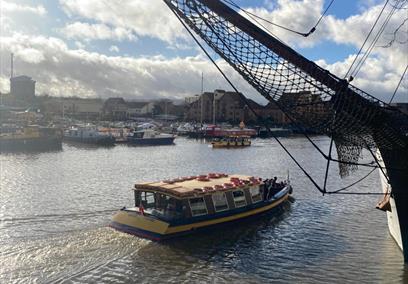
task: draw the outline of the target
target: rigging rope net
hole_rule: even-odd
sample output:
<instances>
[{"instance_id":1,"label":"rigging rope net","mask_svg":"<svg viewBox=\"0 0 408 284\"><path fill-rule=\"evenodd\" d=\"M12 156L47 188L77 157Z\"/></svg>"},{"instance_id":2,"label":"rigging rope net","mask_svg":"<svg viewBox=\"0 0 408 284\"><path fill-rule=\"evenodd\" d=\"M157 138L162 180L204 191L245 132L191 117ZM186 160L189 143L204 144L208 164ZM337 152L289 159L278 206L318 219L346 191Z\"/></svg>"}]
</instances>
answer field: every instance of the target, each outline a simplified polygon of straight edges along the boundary
<instances>
[{"instance_id":1,"label":"rigging rope net","mask_svg":"<svg viewBox=\"0 0 408 284\"><path fill-rule=\"evenodd\" d=\"M355 163L360 159L362 148L395 150L408 148L407 138L404 134L408 123L407 116L334 75L308 60L254 24L220 1L208 0L164 0L169 7L216 52L223 58L248 82L264 97L273 102L296 124L320 133L325 133L334 139L339 159L340 175L344 176L356 168Z\"/></svg>"}]
</instances>

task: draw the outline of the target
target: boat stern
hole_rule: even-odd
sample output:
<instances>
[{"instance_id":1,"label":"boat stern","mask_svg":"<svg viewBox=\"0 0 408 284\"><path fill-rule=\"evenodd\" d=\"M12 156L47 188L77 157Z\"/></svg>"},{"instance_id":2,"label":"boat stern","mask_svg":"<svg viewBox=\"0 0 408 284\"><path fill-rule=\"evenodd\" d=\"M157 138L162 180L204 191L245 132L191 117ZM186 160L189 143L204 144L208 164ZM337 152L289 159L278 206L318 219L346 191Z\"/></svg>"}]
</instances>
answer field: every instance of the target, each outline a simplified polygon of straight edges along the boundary
<instances>
[{"instance_id":1,"label":"boat stern","mask_svg":"<svg viewBox=\"0 0 408 284\"><path fill-rule=\"evenodd\" d=\"M147 214L142 213L137 210L137 208L129 208L131 209L124 208L119 211L113 216L111 221L110 226L118 231L134 235L153 240L158 241L162 240L166 237L165 233L170 223L167 223Z\"/></svg>"}]
</instances>

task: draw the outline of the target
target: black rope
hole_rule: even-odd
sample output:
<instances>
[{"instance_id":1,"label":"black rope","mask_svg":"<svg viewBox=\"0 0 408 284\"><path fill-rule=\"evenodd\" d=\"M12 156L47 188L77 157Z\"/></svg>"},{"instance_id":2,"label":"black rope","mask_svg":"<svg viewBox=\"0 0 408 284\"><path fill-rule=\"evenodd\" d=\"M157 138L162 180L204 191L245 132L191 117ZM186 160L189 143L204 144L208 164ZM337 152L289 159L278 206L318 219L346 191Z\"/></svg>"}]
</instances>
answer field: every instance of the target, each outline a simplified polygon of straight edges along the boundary
<instances>
[{"instance_id":1,"label":"black rope","mask_svg":"<svg viewBox=\"0 0 408 284\"><path fill-rule=\"evenodd\" d=\"M386 195L390 195L390 193L386 192L388 193L366 192L339 192L335 194L353 195L383 195L381 196ZM331 193L329 192L328 192L329 194Z\"/></svg>"},{"instance_id":2,"label":"black rope","mask_svg":"<svg viewBox=\"0 0 408 284\"><path fill-rule=\"evenodd\" d=\"M328 192L326 190L327 181L328 177L328 173L331 160L329 159L327 159L326 169L325 173L324 184L323 188L324 192ZM329 149L329 158L331 158L332 149L333 143L333 135L331 138Z\"/></svg>"},{"instance_id":3,"label":"black rope","mask_svg":"<svg viewBox=\"0 0 408 284\"><path fill-rule=\"evenodd\" d=\"M354 74L349 74L353 77L356 77L360 70L363 65L372 51L374 49L375 45L384 31L386 26L387 26L392 16L396 10L396 6L395 8L394 6L387 16L383 23L369 47L354 69Z\"/></svg>"},{"instance_id":4,"label":"black rope","mask_svg":"<svg viewBox=\"0 0 408 284\"><path fill-rule=\"evenodd\" d=\"M346 79L348 75L354 64L362 51L362 50L370 36L382 14L389 1L390 0L387 0L384 5L377 18L375 22L371 28L369 33L368 34L358 53L354 59L345 76Z\"/></svg>"},{"instance_id":5,"label":"black rope","mask_svg":"<svg viewBox=\"0 0 408 284\"><path fill-rule=\"evenodd\" d=\"M174 14L190 35L199 46L229 84L235 91L239 95L241 99L251 111L264 126L267 130L269 134L273 137L282 148L302 171L321 193L326 193L330 194L341 193L346 194L342 192L342 191L360 182L370 175L378 166L374 166L369 164L363 164L350 162L346 162L331 158L331 155L327 156L315 144L306 134L304 134L308 139L319 151L326 159L334 161L341 163L373 167L373 168L367 175L355 182L345 187L335 191L327 191L321 188L317 183L310 175L300 164L296 159L282 143L273 133L260 115L258 115L249 103L246 97L241 94L235 86L229 79L210 55L202 45L196 38L187 26L182 20L178 14L172 9L171 9ZM354 193L357 194L377 194L375 193ZM211 30L212 28L208 24L207 25ZM273 102L279 107L276 101ZM325 179L327 179L327 175L326 173ZM353 192L348 194L354 194Z\"/></svg>"},{"instance_id":6,"label":"black rope","mask_svg":"<svg viewBox=\"0 0 408 284\"><path fill-rule=\"evenodd\" d=\"M319 24L322 19L331 6L333 4L334 0L332 0L323 13L317 22L313 28L312 26L311 32L310 30L309 34L313 33L316 29L316 28Z\"/></svg>"},{"instance_id":7,"label":"black rope","mask_svg":"<svg viewBox=\"0 0 408 284\"><path fill-rule=\"evenodd\" d=\"M315 25L311 28L309 32L305 33L300 32L286 27L272 22L255 14L248 11L242 8L231 0L222 0L225 2L249 15L256 18L268 23L274 26L276 26L287 31L300 35L304 37L308 37L310 34L314 33L317 27L320 23L322 19L325 15L334 1L335 0L332 0L318 20Z\"/></svg>"},{"instance_id":8,"label":"black rope","mask_svg":"<svg viewBox=\"0 0 408 284\"><path fill-rule=\"evenodd\" d=\"M176 12L171 9L177 18L199 46L210 60L215 66L222 75L233 89L239 94L241 98L251 111L262 123L267 130L269 134L273 137L282 148L309 179L319 191L323 193L323 191L313 178L310 175L300 164L296 159L282 143L273 133L268 126L261 117L257 114L244 96L238 90L235 86L229 79L201 44L187 27Z\"/></svg>"},{"instance_id":9,"label":"black rope","mask_svg":"<svg viewBox=\"0 0 408 284\"><path fill-rule=\"evenodd\" d=\"M373 168L370 172L363 177L358 180L347 186L334 191L328 191L325 193L330 194L337 194L355 185L359 183L369 176L372 173L377 169L375 168ZM357 194L361 194L363 193L359 193ZM352 193L347 193L350 194Z\"/></svg>"},{"instance_id":10,"label":"black rope","mask_svg":"<svg viewBox=\"0 0 408 284\"><path fill-rule=\"evenodd\" d=\"M403 73L397 86L389 102L390 105L394 97L397 92L397 90L398 90L401 83L408 68L408 65L407 65Z\"/></svg>"}]
</instances>

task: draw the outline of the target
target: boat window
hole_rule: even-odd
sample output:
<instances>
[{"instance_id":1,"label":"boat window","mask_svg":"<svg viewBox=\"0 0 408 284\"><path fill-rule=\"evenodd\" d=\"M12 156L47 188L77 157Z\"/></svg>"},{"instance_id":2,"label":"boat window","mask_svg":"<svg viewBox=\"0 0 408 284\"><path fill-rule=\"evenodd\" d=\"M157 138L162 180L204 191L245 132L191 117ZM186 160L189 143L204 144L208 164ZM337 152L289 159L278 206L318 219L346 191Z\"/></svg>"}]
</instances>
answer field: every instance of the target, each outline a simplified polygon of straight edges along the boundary
<instances>
[{"instance_id":1,"label":"boat window","mask_svg":"<svg viewBox=\"0 0 408 284\"><path fill-rule=\"evenodd\" d=\"M141 195L143 207L146 209L150 208L154 208L155 206L155 200L154 193L150 192L142 192L142 197Z\"/></svg>"},{"instance_id":2,"label":"boat window","mask_svg":"<svg viewBox=\"0 0 408 284\"><path fill-rule=\"evenodd\" d=\"M193 198L189 199L190 206L193 217L194 216L204 215L207 214L207 210L205 202L203 197L199 197L201 198Z\"/></svg>"},{"instance_id":3,"label":"boat window","mask_svg":"<svg viewBox=\"0 0 408 284\"><path fill-rule=\"evenodd\" d=\"M216 212L228 210L228 205L225 193L221 192L217 192L212 195L212 197L215 209Z\"/></svg>"},{"instance_id":4,"label":"boat window","mask_svg":"<svg viewBox=\"0 0 408 284\"><path fill-rule=\"evenodd\" d=\"M262 196L261 191L259 186L255 186L257 187L252 187L249 189L252 200L253 203L258 202L262 200Z\"/></svg>"},{"instance_id":5,"label":"boat window","mask_svg":"<svg viewBox=\"0 0 408 284\"><path fill-rule=\"evenodd\" d=\"M236 208L237 207L241 207L246 205L246 202L244 192L241 190L236 190L238 191L233 191L233 196Z\"/></svg>"}]
</instances>

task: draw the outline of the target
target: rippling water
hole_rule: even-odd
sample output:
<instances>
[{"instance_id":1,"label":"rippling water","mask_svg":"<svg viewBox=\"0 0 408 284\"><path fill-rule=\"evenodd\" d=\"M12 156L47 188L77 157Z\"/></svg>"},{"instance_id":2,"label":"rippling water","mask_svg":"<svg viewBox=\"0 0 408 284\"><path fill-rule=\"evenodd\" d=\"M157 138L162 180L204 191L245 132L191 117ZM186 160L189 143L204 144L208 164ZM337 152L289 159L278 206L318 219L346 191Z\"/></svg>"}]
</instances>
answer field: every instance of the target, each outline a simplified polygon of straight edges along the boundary
<instances>
[{"instance_id":1,"label":"rippling water","mask_svg":"<svg viewBox=\"0 0 408 284\"><path fill-rule=\"evenodd\" d=\"M271 140L255 140L252 147L241 149L213 149L203 142L177 138L175 146L145 147L130 147L123 145L110 148L82 147L63 144L63 151L44 153L1 154L0 223L0 283L54 282L71 283L101 283L216 282L265 283L401 283L408 278L401 252L388 233L385 213L374 209L380 196L363 196L339 195L321 196L276 143ZM131 188L135 182L169 178L211 172L240 173L265 177L285 177L289 169L296 203L286 205L282 212L242 223L226 226L221 230L203 233L163 243L156 243L114 231L106 226L116 209L133 204ZM314 177L322 183L326 163L304 138L287 138L282 141ZM369 169L361 169L354 175L344 180L337 178L337 165L332 165L329 188L333 190L353 182L367 173ZM375 172L351 190L369 192L380 192L379 176ZM315 140L320 147L328 148L329 140L318 136Z\"/></svg>"}]
</instances>

